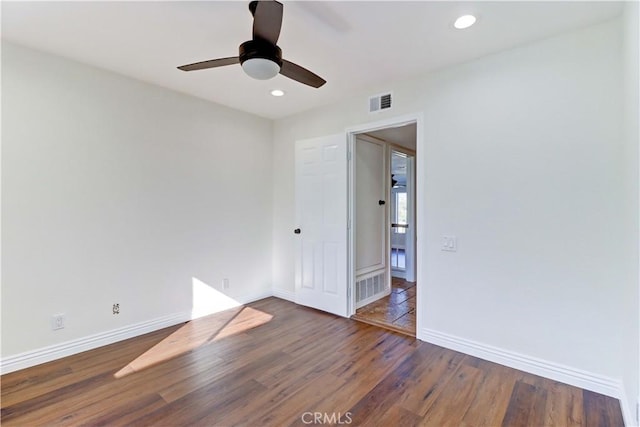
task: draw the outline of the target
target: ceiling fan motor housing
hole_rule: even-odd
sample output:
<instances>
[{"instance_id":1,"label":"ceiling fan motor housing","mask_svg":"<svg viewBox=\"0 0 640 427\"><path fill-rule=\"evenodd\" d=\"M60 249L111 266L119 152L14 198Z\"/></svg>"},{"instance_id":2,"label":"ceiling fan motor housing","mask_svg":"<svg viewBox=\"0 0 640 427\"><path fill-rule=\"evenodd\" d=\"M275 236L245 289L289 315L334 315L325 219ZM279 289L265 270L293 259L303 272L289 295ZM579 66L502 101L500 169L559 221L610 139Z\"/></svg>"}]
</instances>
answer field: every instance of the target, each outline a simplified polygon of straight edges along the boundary
<instances>
[{"instance_id":1,"label":"ceiling fan motor housing","mask_svg":"<svg viewBox=\"0 0 640 427\"><path fill-rule=\"evenodd\" d=\"M257 58L267 59L277 64L280 69L283 63L282 60L282 53L279 47L261 39L254 39L242 43L239 48L239 58L241 65L247 60Z\"/></svg>"}]
</instances>

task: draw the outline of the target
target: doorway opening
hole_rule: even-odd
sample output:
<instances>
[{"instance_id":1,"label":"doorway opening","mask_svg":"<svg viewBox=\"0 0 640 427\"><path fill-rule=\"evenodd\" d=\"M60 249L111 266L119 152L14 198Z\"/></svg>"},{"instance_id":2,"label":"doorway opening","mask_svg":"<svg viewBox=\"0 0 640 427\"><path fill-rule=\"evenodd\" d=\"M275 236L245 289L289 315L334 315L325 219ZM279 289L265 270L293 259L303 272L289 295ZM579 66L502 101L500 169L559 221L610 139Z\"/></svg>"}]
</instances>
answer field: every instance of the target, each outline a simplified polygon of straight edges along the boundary
<instances>
[{"instance_id":1,"label":"doorway opening","mask_svg":"<svg viewBox=\"0 0 640 427\"><path fill-rule=\"evenodd\" d=\"M398 278L406 278L406 268L407 248L406 241L408 226L407 170L407 154L391 149L391 184L390 203L391 225L391 252L390 256L391 276Z\"/></svg>"},{"instance_id":2,"label":"doorway opening","mask_svg":"<svg viewBox=\"0 0 640 427\"><path fill-rule=\"evenodd\" d=\"M351 227L352 271L350 285L352 289L352 318L414 336L416 335L417 298L416 275L416 162L417 125L415 121L352 133L351 143L352 161L350 165L350 205L353 222Z\"/></svg>"}]
</instances>

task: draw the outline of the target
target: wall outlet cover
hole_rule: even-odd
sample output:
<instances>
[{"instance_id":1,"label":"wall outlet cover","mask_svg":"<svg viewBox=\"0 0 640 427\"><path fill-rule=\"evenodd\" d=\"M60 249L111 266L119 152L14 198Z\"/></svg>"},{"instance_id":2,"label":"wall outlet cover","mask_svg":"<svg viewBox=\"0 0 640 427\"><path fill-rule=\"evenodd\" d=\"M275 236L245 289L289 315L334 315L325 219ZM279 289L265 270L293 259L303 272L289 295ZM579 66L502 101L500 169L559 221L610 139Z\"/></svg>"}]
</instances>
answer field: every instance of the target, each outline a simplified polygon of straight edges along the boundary
<instances>
[{"instance_id":1,"label":"wall outlet cover","mask_svg":"<svg viewBox=\"0 0 640 427\"><path fill-rule=\"evenodd\" d=\"M441 250L443 251L456 252L457 250L457 236L445 235L442 239Z\"/></svg>"},{"instance_id":2,"label":"wall outlet cover","mask_svg":"<svg viewBox=\"0 0 640 427\"><path fill-rule=\"evenodd\" d=\"M54 314L51 319L51 328L52 330L56 330L63 329L65 326L65 315L62 313L57 313L59 314Z\"/></svg>"}]
</instances>

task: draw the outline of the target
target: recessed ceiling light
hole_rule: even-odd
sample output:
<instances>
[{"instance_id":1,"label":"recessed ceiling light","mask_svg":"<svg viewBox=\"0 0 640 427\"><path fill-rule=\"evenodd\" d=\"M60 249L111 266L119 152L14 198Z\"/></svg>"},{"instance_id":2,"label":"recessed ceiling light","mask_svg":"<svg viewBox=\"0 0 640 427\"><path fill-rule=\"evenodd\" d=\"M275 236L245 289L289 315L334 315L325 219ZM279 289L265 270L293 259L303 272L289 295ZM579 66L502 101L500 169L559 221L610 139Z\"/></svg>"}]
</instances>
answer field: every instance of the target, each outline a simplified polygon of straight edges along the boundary
<instances>
[{"instance_id":1,"label":"recessed ceiling light","mask_svg":"<svg viewBox=\"0 0 640 427\"><path fill-rule=\"evenodd\" d=\"M272 96L279 97L283 96L285 93L285 92L279 89L275 89L270 92Z\"/></svg>"},{"instance_id":2,"label":"recessed ceiling light","mask_svg":"<svg viewBox=\"0 0 640 427\"><path fill-rule=\"evenodd\" d=\"M464 15L457 18L453 26L457 29L464 29L469 27L473 25L476 21L476 17L472 15Z\"/></svg>"}]
</instances>

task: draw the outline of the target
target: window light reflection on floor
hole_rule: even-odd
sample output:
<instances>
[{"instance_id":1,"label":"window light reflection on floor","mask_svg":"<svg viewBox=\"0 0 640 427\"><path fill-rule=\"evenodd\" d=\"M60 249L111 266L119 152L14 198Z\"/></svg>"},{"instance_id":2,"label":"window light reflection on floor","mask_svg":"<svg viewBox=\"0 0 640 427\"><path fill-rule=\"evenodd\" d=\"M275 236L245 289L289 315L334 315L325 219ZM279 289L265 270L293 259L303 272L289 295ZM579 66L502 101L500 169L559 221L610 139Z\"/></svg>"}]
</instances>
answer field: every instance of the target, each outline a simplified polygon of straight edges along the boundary
<instances>
[{"instance_id":1,"label":"window light reflection on floor","mask_svg":"<svg viewBox=\"0 0 640 427\"><path fill-rule=\"evenodd\" d=\"M121 378L134 373L181 356L202 347L227 337L245 332L271 321L272 315L250 307L243 306L236 301L193 277L193 307L192 316L193 320L185 324L170 335L136 358L114 374L114 378Z\"/></svg>"}]
</instances>

